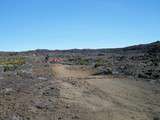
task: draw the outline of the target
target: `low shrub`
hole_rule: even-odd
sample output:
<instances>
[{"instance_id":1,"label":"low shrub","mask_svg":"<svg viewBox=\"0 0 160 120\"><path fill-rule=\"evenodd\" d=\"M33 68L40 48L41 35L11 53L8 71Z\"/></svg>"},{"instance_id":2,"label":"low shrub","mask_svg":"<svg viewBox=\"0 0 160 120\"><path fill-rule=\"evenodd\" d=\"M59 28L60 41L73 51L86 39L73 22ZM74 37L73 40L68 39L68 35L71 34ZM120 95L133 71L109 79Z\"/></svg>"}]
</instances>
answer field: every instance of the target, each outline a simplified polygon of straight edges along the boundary
<instances>
[{"instance_id":1,"label":"low shrub","mask_svg":"<svg viewBox=\"0 0 160 120\"><path fill-rule=\"evenodd\" d=\"M95 67L104 66L106 63L106 61L102 59L97 59L95 62Z\"/></svg>"},{"instance_id":2,"label":"low shrub","mask_svg":"<svg viewBox=\"0 0 160 120\"><path fill-rule=\"evenodd\" d=\"M10 58L5 60L1 60L0 63L0 65L21 65L25 64L25 58L21 57L18 57L14 58Z\"/></svg>"},{"instance_id":3,"label":"low shrub","mask_svg":"<svg viewBox=\"0 0 160 120\"><path fill-rule=\"evenodd\" d=\"M3 66L4 70L4 72L11 71L13 71L18 68L18 66L25 64L25 58L21 57L18 57L14 58L8 58L0 61L0 65Z\"/></svg>"},{"instance_id":4,"label":"low shrub","mask_svg":"<svg viewBox=\"0 0 160 120\"><path fill-rule=\"evenodd\" d=\"M15 65L4 65L3 68L4 68L4 72L11 71L13 71L17 69L17 66Z\"/></svg>"},{"instance_id":5,"label":"low shrub","mask_svg":"<svg viewBox=\"0 0 160 120\"><path fill-rule=\"evenodd\" d=\"M89 60L87 59L80 58L77 60L78 64L83 65L88 65L89 64Z\"/></svg>"}]
</instances>

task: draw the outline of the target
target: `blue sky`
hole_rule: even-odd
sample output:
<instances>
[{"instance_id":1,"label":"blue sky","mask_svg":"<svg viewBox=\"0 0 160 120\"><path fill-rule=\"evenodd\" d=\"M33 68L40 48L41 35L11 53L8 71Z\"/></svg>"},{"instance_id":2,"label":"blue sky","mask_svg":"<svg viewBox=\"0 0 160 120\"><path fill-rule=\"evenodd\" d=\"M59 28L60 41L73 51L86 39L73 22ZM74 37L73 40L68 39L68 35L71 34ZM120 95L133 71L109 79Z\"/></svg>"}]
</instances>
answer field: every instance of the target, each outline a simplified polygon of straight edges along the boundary
<instances>
[{"instance_id":1,"label":"blue sky","mask_svg":"<svg viewBox=\"0 0 160 120\"><path fill-rule=\"evenodd\" d=\"M0 51L18 51L34 49L60 49L83 48L111 48L120 47L142 43L147 43L155 41L160 39L160 0L0 0Z\"/></svg>"}]
</instances>

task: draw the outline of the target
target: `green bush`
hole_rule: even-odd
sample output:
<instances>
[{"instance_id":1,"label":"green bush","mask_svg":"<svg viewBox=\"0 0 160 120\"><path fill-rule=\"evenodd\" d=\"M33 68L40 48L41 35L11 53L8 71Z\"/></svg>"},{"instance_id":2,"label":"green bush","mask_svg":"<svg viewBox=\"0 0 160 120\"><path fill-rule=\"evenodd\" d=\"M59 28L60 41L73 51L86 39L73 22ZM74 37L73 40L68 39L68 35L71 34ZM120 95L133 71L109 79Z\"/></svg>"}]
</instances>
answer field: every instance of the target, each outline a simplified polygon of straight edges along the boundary
<instances>
[{"instance_id":1,"label":"green bush","mask_svg":"<svg viewBox=\"0 0 160 120\"><path fill-rule=\"evenodd\" d=\"M25 64L25 58L21 57L13 57L15 58L10 58L4 59L0 61L0 65L2 65L4 69L4 72L9 71L15 71L13 70L17 69L18 66Z\"/></svg>"},{"instance_id":2,"label":"green bush","mask_svg":"<svg viewBox=\"0 0 160 120\"><path fill-rule=\"evenodd\" d=\"M18 57L14 58L10 58L5 60L1 60L0 63L0 65L21 65L25 64L25 59L22 57Z\"/></svg>"},{"instance_id":3,"label":"green bush","mask_svg":"<svg viewBox=\"0 0 160 120\"><path fill-rule=\"evenodd\" d=\"M84 59L80 58L78 60L78 64L83 65L88 65L89 64L89 60L88 59Z\"/></svg>"},{"instance_id":4,"label":"green bush","mask_svg":"<svg viewBox=\"0 0 160 120\"><path fill-rule=\"evenodd\" d=\"M97 59L95 62L95 67L104 66L106 63L106 61L102 59Z\"/></svg>"},{"instance_id":5,"label":"green bush","mask_svg":"<svg viewBox=\"0 0 160 120\"><path fill-rule=\"evenodd\" d=\"M17 66L15 65L4 65L3 68L4 68L4 72L11 71L13 71L17 69Z\"/></svg>"}]
</instances>

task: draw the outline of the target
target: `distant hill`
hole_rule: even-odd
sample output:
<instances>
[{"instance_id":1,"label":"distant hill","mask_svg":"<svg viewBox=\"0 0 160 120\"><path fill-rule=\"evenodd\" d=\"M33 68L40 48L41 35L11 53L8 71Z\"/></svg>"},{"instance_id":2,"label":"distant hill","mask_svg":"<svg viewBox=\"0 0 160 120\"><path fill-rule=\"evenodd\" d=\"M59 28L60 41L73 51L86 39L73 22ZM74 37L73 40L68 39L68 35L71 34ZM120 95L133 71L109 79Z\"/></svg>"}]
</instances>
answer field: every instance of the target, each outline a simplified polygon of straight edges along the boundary
<instances>
[{"instance_id":1,"label":"distant hill","mask_svg":"<svg viewBox=\"0 0 160 120\"><path fill-rule=\"evenodd\" d=\"M131 46L123 48L115 48L109 49L105 48L101 49L78 49L62 50L56 50L40 49L30 51L22 52L23 53L36 54L41 55L45 55L51 53L75 53L88 54L92 54L107 53L117 53L121 54L128 53L144 53L153 51L154 52L160 52L160 41L158 41L151 43L147 44L143 44Z\"/></svg>"},{"instance_id":2,"label":"distant hill","mask_svg":"<svg viewBox=\"0 0 160 120\"><path fill-rule=\"evenodd\" d=\"M108 49L80 49L60 50L54 50L40 49L22 52L0 52L0 57L3 58L7 56L15 56L19 55L26 56L36 56L39 58L44 58L49 55L52 56L59 56L63 57L68 64L78 64L93 65L103 68L103 70L108 71L109 69L109 73L116 74L130 75L138 78L151 79L160 79L160 41L157 41L152 43L146 44L136 45L122 48Z\"/></svg>"}]
</instances>

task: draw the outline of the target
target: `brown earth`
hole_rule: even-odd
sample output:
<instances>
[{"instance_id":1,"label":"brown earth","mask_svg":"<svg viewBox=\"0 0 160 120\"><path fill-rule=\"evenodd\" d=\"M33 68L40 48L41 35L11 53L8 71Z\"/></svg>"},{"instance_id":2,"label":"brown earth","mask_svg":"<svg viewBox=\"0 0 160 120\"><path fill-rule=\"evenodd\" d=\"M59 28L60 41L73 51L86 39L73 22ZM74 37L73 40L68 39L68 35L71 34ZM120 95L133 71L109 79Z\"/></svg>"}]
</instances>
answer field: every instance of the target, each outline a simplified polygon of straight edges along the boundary
<instances>
[{"instance_id":1,"label":"brown earth","mask_svg":"<svg viewBox=\"0 0 160 120\"><path fill-rule=\"evenodd\" d=\"M0 52L0 120L160 120L160 42L158 41L153 43L122 48L114 49L94 49L96 50L89 49L79 50L77 49L60 51L44 50L38 50L18 53L12 52ZM64 61L60 64L53 64L47 61L48 57L52 59L56 57L62 57ZM20 62L24 60L24 65ZM18 59L19 64L16 64Z\"/></svg>"},{"instance_id":2,"label":"brown earth","mask_svg":"<svg viewBox=\"0 0 160 120\"><path fill-rule=\"evenodd\" d=\"M88 120L153 120L159 117L160 113L160 93L159 95L160 88L157 86L149 84L146 82L131 80L134 78L124 77L102 76L93 76L94 70L87 68L83 66L73 66L56 64L52 66L53 74L59 82L60 90L59 103L61 106L58 111L58 113L63 113L62 118L60 119L67 120L73 119Z\"/></svg>"},{"instance_id":3,"label":"brown earth","mask_svg":"<svg viewBox=\"0 0 160 120\"><path fill-rule=\"evenodd\" d=\"M69 65L55 64L52 66L53 75L56 77L61 78L71 78L69 77L80 78L78 77L82 78L86 77L94 73L94 69L93 71L92 69L88 67L88 69L86 66L78 65L73 65L71 66Z\"/></svg>"},{"instance_id":4,"label":"brown earth","mask_svg":"<svg viewBox=\"0 0 160 120\"><path fill-rule=\"evenodd\" d=\"M132 77L121 76L107 75L95 75L95 70L91 67L83 65L74 65L52 64L33 64L33 66L26 68L27 70L9 72L1 74L0 81L0 120L158 120L160 117L160 88L158 84L151 83L140 80L136 80Z\"/></svg>"}]
</instances>

